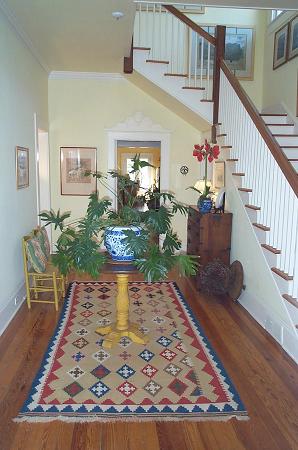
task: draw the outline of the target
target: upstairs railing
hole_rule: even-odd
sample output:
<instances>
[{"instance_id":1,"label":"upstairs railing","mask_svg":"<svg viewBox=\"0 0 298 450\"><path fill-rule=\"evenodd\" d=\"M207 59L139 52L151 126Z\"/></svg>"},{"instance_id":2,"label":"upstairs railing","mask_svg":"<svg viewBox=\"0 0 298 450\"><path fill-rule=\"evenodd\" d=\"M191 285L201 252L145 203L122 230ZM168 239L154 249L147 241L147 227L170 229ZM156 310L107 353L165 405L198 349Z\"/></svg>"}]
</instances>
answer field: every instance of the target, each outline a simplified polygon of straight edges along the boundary
<instances>
[{"instance_id":1,"label":"upstairs railing","mask_svg":"<svg viewBox=\"0 0 298 450\"><path fill-rule=\"evenodd\" d=\"M213 64L216 39L199 26L191 21L174 7L170 5L163 5L155 3L149 3L139 2L137 6L134 31L134 48L147 48L149 52L149 60L165 62L169 62L167 76L179 76L185 78L185 88L190 88L205 91L205 100L212 100L213 82Z\"/></svg>"},{"instance_id":2,"label":"upstairs railing","mask_svg":"<svg viewBox=\"0 0 298 450\"><path fill-rule=\"evenodd\" d=\"M281 251L276 268L283 272L290 283L288 294L297 299L298 295L298 176L235 76L224 61L225 45L225 27L217 25L214 37L178 10L174 6L140 2L137 6L134 34L134 48L145 48L149 53L149 60L169 63L168 76L180 76L185 78L185 88L202 90L205 94L205 101L213 101L213 114L212 141L216 143L216 134L219 128L217 123L222 122L222 128L232 148L232 158L236 159L237 171L245 173L245 187L251 190L251 203L257 207L259 212L258 220L267 230L267 244Z\"/></svg>"}]
</instances>

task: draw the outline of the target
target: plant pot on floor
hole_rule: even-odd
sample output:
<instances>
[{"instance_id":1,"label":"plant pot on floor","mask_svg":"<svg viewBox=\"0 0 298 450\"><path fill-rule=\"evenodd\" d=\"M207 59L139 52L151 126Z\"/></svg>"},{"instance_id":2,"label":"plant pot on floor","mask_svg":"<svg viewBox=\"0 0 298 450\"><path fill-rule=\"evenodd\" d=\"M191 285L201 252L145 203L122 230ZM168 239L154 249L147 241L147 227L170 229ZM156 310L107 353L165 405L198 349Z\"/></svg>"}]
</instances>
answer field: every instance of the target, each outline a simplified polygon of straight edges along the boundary
<instances>
[{"instance_id":1,"label":"plant pot on floor","mask_svg":"<svg viewBox=\"0 0 298 450\"><path fill-rule=\"evenodd\" d=\"M139 236L141 232L141 228L134 226L112 226L106 228L104 234L104 243L107 250L110 255L114 261L133 261L135 258L133 252L129 251L125 240L126 236L124 232L127 230L131 230L135 232L136 236Z\"/></svg>"}]
</instances>

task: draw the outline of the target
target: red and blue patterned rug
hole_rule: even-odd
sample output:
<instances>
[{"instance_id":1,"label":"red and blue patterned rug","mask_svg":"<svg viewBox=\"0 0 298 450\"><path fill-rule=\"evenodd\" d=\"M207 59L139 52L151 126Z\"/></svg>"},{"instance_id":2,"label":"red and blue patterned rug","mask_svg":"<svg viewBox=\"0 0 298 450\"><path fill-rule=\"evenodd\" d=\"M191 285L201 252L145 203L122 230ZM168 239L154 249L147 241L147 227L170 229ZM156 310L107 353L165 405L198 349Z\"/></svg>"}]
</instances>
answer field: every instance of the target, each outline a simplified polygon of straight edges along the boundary
<instances>
[{"instance_id":1,"label":"red and blue patterned rug","mask_svg":"<svg viewBox=\"0 0 298 450\"><path fill-rule=\"evenodd\" d=\"M207 340L199 324L175 283L171 282L148 283L142 282L129 282L130 310L130 319L139 325L141 331L149 336L149 343L145 345L136 344L126 337L121 338L119 344L108 350L102 347L103 338L95 333L96 328L110 324L115 319L115 302L117 287L116 282L74 282L69 287L59 322L34 381L30 392L16 420L39 421L57 420L74 421L95 421L188 420L226 420L232 417L240 419L247 418L247 414L237 392L219 360Z\"/></svg>"}]
</instances>

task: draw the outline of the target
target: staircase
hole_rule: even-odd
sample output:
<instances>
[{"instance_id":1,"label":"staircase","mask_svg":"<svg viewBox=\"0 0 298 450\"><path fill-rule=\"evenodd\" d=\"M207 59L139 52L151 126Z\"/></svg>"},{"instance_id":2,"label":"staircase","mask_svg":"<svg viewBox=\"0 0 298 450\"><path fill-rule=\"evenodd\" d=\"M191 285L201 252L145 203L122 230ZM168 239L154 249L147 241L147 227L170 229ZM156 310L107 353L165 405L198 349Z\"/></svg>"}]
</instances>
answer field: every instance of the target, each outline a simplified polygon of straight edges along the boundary
<instances>
[{"instance_id":1,"label":"staircase","mask_svg":"<svg viewBox=\"0 0 298 450\"><path fill-rule=\"evenodd\" d=\"M298 131L287 114L263 113L259 114L224 60L224 46L225 32L224 27L216 26L216 35L212 36L172 6L140 2L137 6L134 34L134 45L132 53L134 70L172 96L211 125L213 142L218 142L221 146L221 155L226 162L232 178L234 187L242 201L243 207L252 230L267 263L271 281L279 291L280 303L278 307L283 309L284 322L292 340L291 348L284 343L282 337L279 341L294 359L298 359L298 197Z\"/></svg>"}]
</instances>

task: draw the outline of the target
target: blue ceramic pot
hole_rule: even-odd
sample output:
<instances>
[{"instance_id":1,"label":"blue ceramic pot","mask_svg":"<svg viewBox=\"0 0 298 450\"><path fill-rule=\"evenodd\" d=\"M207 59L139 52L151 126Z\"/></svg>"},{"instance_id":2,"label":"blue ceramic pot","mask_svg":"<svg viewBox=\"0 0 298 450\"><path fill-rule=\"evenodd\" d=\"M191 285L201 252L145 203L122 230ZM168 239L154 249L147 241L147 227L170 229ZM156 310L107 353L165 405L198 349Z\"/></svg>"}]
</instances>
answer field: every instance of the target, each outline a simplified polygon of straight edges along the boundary
<instances>
[{"instance_id":1,"label":"blue ceramic pot","mask_svg":"<svg viewBox=\"0 0 298 450\"><path fill-rule=\"evenodd\" d=\"M206 199L199 200L198 203L198 207L199 211L203 214L208 213L211 211L212 205L212 200L208 198L204 198Z\"/></svg>"},{"instance_id":2,"label":"blue ceramic pot","mask_svg":"<svg viewBox=\"0 0 298 450\"><path fill-rule=\"evenodd\" d=\"M118 261L131 261L135 259L132 252L128 251L125 240L126 237L123 231L129 230L133 230L135 232L136 236L140 236L141 228L134 226L115 226L113 227L106 227L104 234L104 243L107 250L113 260Z\"/></svg>"}]
</instances>

